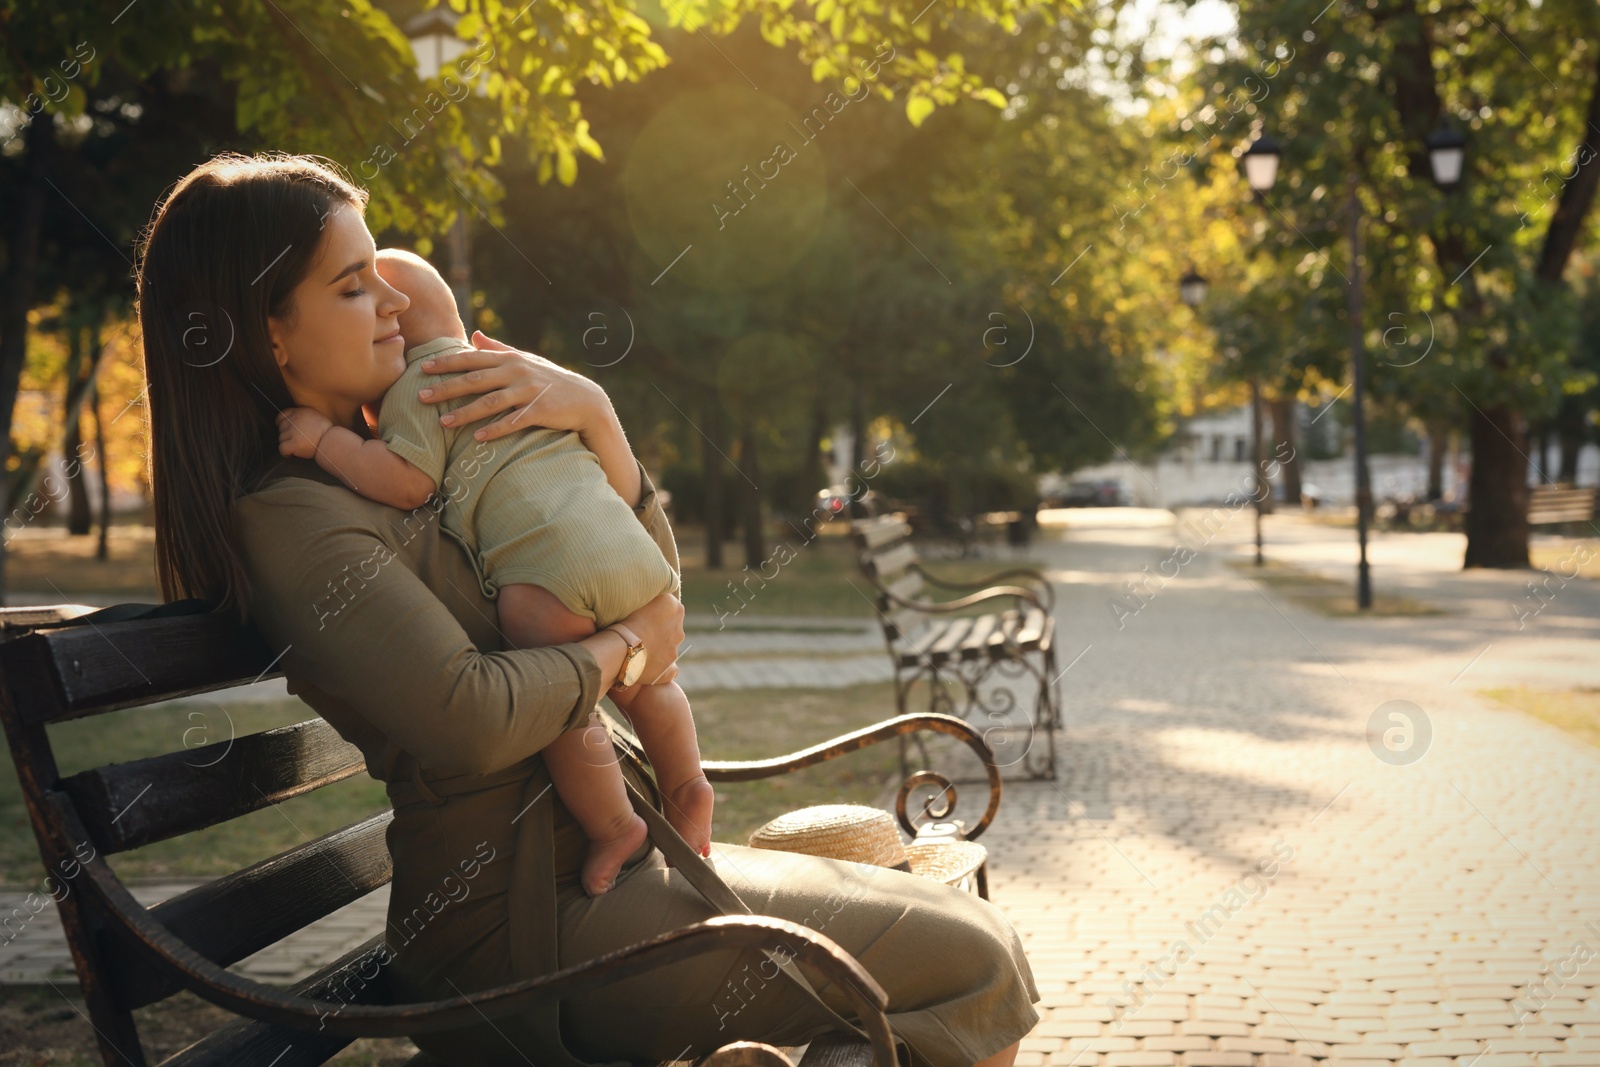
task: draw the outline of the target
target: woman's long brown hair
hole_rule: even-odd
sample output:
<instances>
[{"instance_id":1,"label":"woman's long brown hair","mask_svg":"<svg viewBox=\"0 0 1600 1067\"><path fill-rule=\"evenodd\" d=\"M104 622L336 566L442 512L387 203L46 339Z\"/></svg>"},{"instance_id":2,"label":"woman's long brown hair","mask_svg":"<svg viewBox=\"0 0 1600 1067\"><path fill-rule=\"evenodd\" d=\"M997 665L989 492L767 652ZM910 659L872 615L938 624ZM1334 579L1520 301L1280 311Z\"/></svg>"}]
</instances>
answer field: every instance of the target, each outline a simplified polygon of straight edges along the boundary
<instances>
[{"instance_id":1,"label":"woman's long brown hair","mask_svg":"<svg viewBox=\"0 0 1600 1067\"><path fill-rule=\"evenodd\" d=\"M250 491L277 455L276 412L294 404L271 351L268 317L293 318L292 293L316 259L329 213L344 204L364 211L367 195L325 161L306 156L225 154L198 166L179 182L158 207L142 244L138 274L138 304L151 418L150 471L154 508L157 576L163 600L198 597L247 617L249 597L230 512L235 499Z\"/></svg>"}]
</instances>

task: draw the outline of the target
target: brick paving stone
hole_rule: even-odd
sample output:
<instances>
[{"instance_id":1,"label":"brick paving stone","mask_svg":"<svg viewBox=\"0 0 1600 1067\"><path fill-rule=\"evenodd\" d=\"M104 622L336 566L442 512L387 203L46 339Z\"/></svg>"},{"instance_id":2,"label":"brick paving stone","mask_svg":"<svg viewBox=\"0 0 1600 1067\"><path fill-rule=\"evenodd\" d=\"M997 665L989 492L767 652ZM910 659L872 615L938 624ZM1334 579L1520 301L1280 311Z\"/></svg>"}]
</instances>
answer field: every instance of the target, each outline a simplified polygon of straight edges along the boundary
<instances>
[{"instance_id":1,"label":"brick paving stone","mask_svg":"<svg viewBox=\"0 0 1600 1067\"><path fill-rule=\"evenodd\" d=\"M1293 1046L1287 1040L1255 1037L1248 1038L1232 1037L1218 1038L1217 1046L1220 1051L1236 1051L1263 1054L1268 1053L1290 1053Z\"/></svg>"},{"instance_id":2,"label":"brick paving stone","mask_svg":"<svg viewBox=\"0 0 1600 1067\"><path fill-rule=\"evenodd\" d=\"M1182 1067L1254 1067L1254 1058L1250 1053L1211 1051L1209 1052L1187 1052L1179 1054Z\"/></svg>"},{"instance_id":3,"label":"brick paving stone","mask_svg":"<svg viewBox=\"0 0 1600 1067\"><path fill-rule=\"evenodd\" d=\"M1168 1051L1152 1050L1107 1053L1103 1058L1104 1067L1174 1067L1177 1063L1177 1053Z\"/></svg>"}]
</instances>

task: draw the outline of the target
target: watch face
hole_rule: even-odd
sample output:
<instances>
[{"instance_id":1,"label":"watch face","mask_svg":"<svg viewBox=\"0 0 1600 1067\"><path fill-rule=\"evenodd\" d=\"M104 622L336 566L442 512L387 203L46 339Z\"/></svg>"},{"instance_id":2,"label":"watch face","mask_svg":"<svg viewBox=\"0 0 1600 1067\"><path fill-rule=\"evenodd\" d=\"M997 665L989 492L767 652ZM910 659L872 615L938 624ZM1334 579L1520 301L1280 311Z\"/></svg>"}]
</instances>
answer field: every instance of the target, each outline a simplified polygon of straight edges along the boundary
<instances>
[{"instance_id":1,"label":"watch face","mask_svg":"<svg viewBox=\"0 0 1600 1067\"><path fill-rule=\"evenodd\" d=\"M629 651L622 673L622 680L624 687L629 687L637 683L644 670L647 655L641 647Z\"/></svg>"}]
</instances>

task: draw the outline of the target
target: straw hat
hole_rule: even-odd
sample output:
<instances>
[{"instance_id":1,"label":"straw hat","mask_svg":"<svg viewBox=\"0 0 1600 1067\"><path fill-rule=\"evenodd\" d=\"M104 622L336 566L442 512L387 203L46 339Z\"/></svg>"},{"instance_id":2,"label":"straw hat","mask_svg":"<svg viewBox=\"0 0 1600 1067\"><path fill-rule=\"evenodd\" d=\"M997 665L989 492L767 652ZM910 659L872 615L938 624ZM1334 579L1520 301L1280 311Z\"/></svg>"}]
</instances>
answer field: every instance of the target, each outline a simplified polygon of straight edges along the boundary
<instances>
[{"instance_id":1,"label":"straw hat","mask_svg":"<svg viewBox=\"0 0 1600 1067\"><path fill-rule=\"evenodd\" d=\"M900 869L954 885L971 876L986 861L986 849L980 844L951 838L903 844L893 816L882 810L866 806L837 804L808 807L782 815L756 830L749 839L750 847L780 850Z\"/></svg>"}]
</instances>

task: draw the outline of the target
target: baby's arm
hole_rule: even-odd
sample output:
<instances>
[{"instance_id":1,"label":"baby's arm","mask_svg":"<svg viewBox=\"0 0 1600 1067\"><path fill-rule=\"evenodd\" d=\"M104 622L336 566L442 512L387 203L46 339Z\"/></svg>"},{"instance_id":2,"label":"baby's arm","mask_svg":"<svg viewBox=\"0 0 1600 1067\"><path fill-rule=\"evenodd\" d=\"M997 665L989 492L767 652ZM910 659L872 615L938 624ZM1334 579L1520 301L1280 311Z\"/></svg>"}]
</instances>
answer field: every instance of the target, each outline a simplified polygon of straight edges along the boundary
<instances>
[{"instance_id":1,"label":"baby's arm","mask_svg":"<svg viewBox=\"0 0 1600 1067\"><path fill-rule=\"evenodd\" d=\"M424 471L392 451L383 441L364 439L353 431L333 424L327 417L309 408L295 407L280 412L277 419L280 435L280 454L314 460L323 469L333 474L351 489L372 500L403 510L415 509L427 502L437 488L435 481Z\"/></svg>"}]
</instances>

